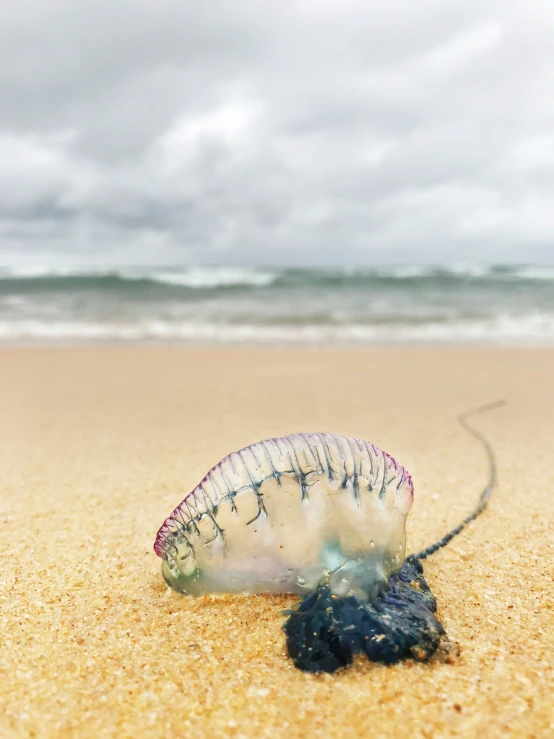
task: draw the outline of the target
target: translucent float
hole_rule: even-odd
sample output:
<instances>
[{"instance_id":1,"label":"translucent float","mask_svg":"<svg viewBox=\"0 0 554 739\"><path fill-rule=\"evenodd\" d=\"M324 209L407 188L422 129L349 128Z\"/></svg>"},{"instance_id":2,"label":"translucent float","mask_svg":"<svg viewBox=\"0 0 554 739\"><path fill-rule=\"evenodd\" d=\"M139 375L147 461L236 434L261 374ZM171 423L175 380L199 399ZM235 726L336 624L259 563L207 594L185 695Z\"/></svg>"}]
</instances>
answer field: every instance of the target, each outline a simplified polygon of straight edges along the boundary
<instances>
[{"instance_id":1,"label":"translucent float","mask_svg":"<svg viewBox=\"0 0 554 739\"><path fill-rule=\"evenodd\" d=\"M208 592L291 593L309 593L326 577L335 594L357 593L360 597L372 598L403 565L406 543L405 522L413 501L413 484L409 473L391 457L367 441L326 433L312 433L264 440L229 455L212 469L163 524L156 539L155 551L163 560L163 575L170 586L183 593L200 594Z\"/></svg>"}]
</instances>

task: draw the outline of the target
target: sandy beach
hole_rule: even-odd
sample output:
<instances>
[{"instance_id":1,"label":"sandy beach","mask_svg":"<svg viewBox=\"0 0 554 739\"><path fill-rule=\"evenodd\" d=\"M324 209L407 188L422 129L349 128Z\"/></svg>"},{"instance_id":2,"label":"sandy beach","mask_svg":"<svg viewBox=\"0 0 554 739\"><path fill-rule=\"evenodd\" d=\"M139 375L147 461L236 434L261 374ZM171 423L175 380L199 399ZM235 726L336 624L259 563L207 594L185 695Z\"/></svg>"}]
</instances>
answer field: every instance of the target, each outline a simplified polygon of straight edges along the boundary
<instances>
[{"instance_id":1,"label":"sandy beach","mask_svg":"<svg viewBox=\"0 0 554 739\"><path fill-rule=\"evenodd\" d=\"M554 476L552 455L554 434L554 349L403 349L117 347L3 348L0 352L0 737L343 737L554 737ZM327 430L368 439L397 458L413 474L416 501L408 520L408 552L416 551L437 539L471 510L487 480L487 462L481 447L456 424L457 413L504 397L508 406L474 420L495 448L500 482L486 513L463 534L425 564L425 575L439 602L438 616L461 653L441 661L380 666L359 658L353 667L333 676L307 676L294 668L285 653L281 611L298 600L293 596L184 597L166 588L152 546L160 523L213 464L229 452L260 439L294 432Z\"/></svg>"}]
</instances>

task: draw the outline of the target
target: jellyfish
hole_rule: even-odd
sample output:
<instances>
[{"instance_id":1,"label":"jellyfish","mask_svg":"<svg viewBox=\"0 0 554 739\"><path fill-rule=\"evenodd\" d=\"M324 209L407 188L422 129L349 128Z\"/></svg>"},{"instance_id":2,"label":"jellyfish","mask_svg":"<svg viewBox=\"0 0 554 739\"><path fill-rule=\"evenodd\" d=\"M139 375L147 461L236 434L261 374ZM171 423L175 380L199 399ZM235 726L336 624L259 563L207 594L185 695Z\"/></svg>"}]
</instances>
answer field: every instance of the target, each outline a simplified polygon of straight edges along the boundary
<instances>
[{"instance_id":1,"label":"jellyfish","mask_svg":"<svg viewBox=\"0 0 554 739\"><path fill-rule=\"evenodd\" d=\"M394 458L367 441L330 433L304 433L266 439L226 456L213 467L164 522L157 534L154 550L162 560L162 573L167 584L182 594L196 595L211 593L296 593L302 597L296 607L286 612L288 618L283 626L288 654L299 669L309 672L333 672L350 664L357 653L364 653L370 660L389 664L408 657L425 662L436 652L446 632L436 616L437 603L423 575L422 561L446 545L485 509L496 480L496 466L490 443L467 422L467 416L499 406L502 401L464 413L458 418L463 427L483 444L489 460L489 480L474 511L443 538L416 554L406 555L406 519L412 506L414 489L411 475Z\"/></svg>"}]
</instances>

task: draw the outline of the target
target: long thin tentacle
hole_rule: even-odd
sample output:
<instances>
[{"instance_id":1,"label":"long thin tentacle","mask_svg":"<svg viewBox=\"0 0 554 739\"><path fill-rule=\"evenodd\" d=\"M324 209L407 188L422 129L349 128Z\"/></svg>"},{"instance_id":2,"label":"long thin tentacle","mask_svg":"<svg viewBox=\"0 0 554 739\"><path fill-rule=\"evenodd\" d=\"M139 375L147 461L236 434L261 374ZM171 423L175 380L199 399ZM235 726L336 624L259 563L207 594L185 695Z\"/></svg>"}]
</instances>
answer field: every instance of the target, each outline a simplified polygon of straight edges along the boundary
<instances>
[{"instance_id":1,"label":"long thin tentacle","mask_svg":"<svg viewBox=\"0 0 554 739\"><path fill-rule=\"evenodd\" d=\"M489 482L482 492L477 506L460 524L450 531L438 541L412 556L416 559L421 560L425 559L447 545L452 539L465 529L467 525L477 518L486 507L496 483L497 473L495 455L492 447L488 440L478 431L468 424L466 419L470 416L490 411L506 405L504 399L466 411L457 418L462 428L483 444L489 463Z\"/></svg>"}]
</instances>

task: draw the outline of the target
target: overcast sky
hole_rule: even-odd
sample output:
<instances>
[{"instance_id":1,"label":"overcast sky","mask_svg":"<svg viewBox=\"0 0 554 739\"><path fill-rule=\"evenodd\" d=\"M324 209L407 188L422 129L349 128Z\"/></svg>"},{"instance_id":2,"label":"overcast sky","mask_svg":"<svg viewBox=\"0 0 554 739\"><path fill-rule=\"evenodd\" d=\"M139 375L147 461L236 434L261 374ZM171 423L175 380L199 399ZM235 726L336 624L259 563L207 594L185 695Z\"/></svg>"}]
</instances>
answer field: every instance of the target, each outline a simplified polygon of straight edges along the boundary
<instances>
[{"instance_id":1,"label":"overcast sky","mask_svg":"<svg viewBox=\"0 0 554 739\"><path fill-rule=\"evenodd\" d=\"M554 3L550 0L390 0L204 0L20 0L0 6L0 264L19 262L294 264L441 262L465 260L554 262Z\"/></svg>"}]
</instances>

